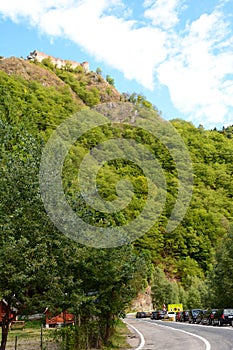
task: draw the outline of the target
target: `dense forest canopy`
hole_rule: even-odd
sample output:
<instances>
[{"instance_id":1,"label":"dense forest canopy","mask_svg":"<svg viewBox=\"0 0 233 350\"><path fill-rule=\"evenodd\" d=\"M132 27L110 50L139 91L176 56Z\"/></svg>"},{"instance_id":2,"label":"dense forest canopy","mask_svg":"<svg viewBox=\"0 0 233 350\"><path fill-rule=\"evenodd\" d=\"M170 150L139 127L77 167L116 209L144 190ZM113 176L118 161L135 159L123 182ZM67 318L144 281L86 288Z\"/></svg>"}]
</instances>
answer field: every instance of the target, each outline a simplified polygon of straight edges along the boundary
<instances>
[{"instance_id":1,"label":"dense forest canopy","mask_svg":"<svg viewBox=\"0 0 233 350\"><path fill-rule=\"evenodd\" d=\"M108 340L113 319L130 304L130 300L149 282L152 286L154 306L159 307L165 302L183 302L185 307L208 306L218 301L222 306L225 301L218 298L222 282L232 296L233 285L227 270L232 265L233 184L233 126L210 130L179 119L170 120L170 124L176 131L176 144L182 141L188 151L192 166L192 191L189 205L179 225L171 233L166 228L178 197L180 182L177 164L172 154L174 146L162 127L159 132L164 134L162 139L149 131L148 126L151 120L159 126L163 121L156 108L140 94L120 94L114 87L112 79L104 80L100 71L85 73L81 68L73 70L69 66L59 70L47 60L41 63L12 58L0 61L0 94L1 178L1 220L1 258L6 270L0 274L0 295L13 304L12 294L16 294L19 301L32 309L40 306L38 296L44 294L41 303L48 302L61 309L65 307L82 314L93 313L101 318L101 333L103 339ZM139 215L146 203L149 189L146 175L139 165L141 160L136 157L137 163L124 158L109 159L97 172L96 184L101 198L110 202L118 200L117 184L123 180L130 182L134 190L129 204L121 210L112 213L94 209L83 198L77 178L77 171L83 158L90 152L94 152L98 145L113 139L122 139L142 145L155 157L162 170L165 187L162 179L152 191L155 198L166 196L162 211L158 202L158 217L146 233L128 241L120 247L108 249L94 249L70 240L57 230L47 216L40 197L38 177L41 154L49 137L57 127L75 113L102 104L102 109L93 109L106 115L105 106L111 106L113 120L84 133L70 148L64 162L62 173L63 186L67 200L74 211L87 223L97 227L118 227L130 223ZM123 101L132 110L128 116L125 109L122 121L117 113ZM180 166L185 174L188 166L187 159L180 159ZM42 289L43 274L53 276ZM36 277L41 265L40 278L36 280L30 277L33 270ZM114 144L113 153L120 154L120 144ZM12 246L16 247L16 260L11 259ZM211 285L212 295L208 295L206 284ZM9 277L9 265L16 276ZM221 273L226 273L225 280L221 281ZM29 261L31 256L35 257L34 264ZM88 292L96 292L93 297L88 296ZM66 255L73 257L69 261L65 260ZM65 269L61 271L59 258ZM20 273L17 267L21 266L24 273ZM128 155L132 151L128 143ZM140 122L135 128L135 119ZM107 308L110 302L113 308ZM148 174L151 168L147 165Z\"/></svg>"},{"instance_id":2,"label":"dense forest canopy","mask_svg":"<svg viewBox=\"0 0 233 350\"><path fill-rule=\"evenodd\" d=\"M86 152L100 143L111 138L118 137L135 140L145 145L153 152L163 168L168 186L166 207L156 225L144 236L134 243L136 248L149 250L153 261L162 261L168 270L169 274L173 274L178 278L184 277L184 271L183 264L187 264L187 259L197 267L201 273L207 273L211 268L216 245L228 230L233 216L233 183L232 179L233 167L233 137L232 126L218 130L205 130L202 126L196 127L192 124L175 118L171 122L181 136L188 149L192 161L194 180L192 198L189 208L183 221L175 231L169 234L164 231L169 212L176 199L177 191L177 176L176 167L169 152L161 142L143 129L135 128L129 124L100 127L83 135L77 146L72 147L64 165L64 186L69 188L69 192L75 191L74 184L76 180L72 176L74 168L78 167L83 156ZM27 129L35 137L42 136L46 141L54 129L69 116L85 107L86 100L76 85L82 86L86 93L93 93L86 86L91 86L92 80L104 80L99 74L91 72L86 74L81 69L57 69L46 59L44 64L27 62L29 78L16 70L19 62L3 63L0 73L1 105L0 103L1 120L17 127ZM101 195L108 200L112 200L116 196L115 185L123 174L131 178L136 190L130 207L115 217L108 218L113 223L118 224L130 219L143 205L146 189L145 179L140 169L128 161L118 160L105 163L98 176L98 184ZM123 101L127 99L134 104L147 107L154 119L159 117L159 112L142 96L124 94L120 96L115 94L113 100ZM99 96L105 94L109 96L108 90L103 91L103 85L99 84ZM93 104L105 102L105 98L93 100ZM12 72L15 66L16 74L9 74L9 64ZM34 67L36 74L32 76ZM136 195L140 195L140 201ZM92 212L94 216L99 214Z\"/></svg>"}]
</instances>

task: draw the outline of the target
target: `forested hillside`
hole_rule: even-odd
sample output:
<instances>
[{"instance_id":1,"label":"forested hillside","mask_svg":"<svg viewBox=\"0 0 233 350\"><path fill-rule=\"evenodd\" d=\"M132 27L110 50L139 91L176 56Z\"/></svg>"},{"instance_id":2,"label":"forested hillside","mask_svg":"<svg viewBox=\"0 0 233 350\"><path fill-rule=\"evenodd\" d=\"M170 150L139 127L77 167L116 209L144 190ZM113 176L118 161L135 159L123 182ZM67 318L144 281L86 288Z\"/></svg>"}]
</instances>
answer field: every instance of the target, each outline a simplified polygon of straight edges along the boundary
<instances>
[{"instance_id":1,"label":"forested hillside","mask_svg":"<svg viewBox=\"0 0 233 350\"><path fill-rule=\"evenodd\" d=\"M108 342L116 317L123 313L126 307L130 308L130 301L148 284L152 285L154 307L160 307L164 303L182 302L185 307L229 306L233 292L232 273L233 177L233 126L216 130L205 130L202 126L196 127L191 123L177 119L171 121L187 148L192 162L193 183L191 200L183 220L172 232L167 232L166 227L178 195L179 181L175 162L162 142L143 128L151 119L160 123L161 118L156 108L140 94L121 94L115 89L112 78L104 79L99 68L94 72L85 73L81 66L73 70L68 66L58 70L47 58L41 64L13 57L0 60L0 137L2 150L0 168L1 181L0 228L1 253L0 294L11 305L27 305L26 312L37 311L50 304L52 308L69 309L80 316L84 334L88 326L94 345ZM86 222L99 227L116 227L127 224L137 217L145 204L148 193L146 178L140 167L125 159L118 159L106 162L98 172L97 185L101 197L107 201L117 200L116 184L124 178L133 184L134 194L129 205L121 211L105 213L91 208L81 196L76 171L84 155L95 146L109 139L119 139L134 140L143 145L155 156L163 170L166 186L166 203L154 224L144 235L117 248L97 249L72 241L56 229L46 214L40 195L38 180L41 153L51 133L64 121L76 112L94 107L109 102L117 109L122 102L132 107L133 114L142 124L142 128L135 128L132 118L130 123L126 123L129 116L125 115L121 122L117 116L113 123L95 128L93 132L87 132L72 147L64 162L63 175L63 186L70 205ZM227 291L224 299L218 298L225 283ZM100 320L97 328L93 314ZM186 159L181 164L185 168ZM7 320L4 326L8 330Z\"/></svg>"}]
</instances>

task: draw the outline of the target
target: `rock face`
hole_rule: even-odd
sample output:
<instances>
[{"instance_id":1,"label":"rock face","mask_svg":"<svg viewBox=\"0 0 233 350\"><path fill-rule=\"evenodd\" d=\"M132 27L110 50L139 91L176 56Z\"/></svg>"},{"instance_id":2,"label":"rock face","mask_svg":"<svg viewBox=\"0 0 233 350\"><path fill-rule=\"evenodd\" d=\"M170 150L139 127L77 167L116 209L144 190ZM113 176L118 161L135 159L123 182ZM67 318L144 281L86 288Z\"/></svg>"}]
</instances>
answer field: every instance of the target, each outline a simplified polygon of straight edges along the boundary
<instances>
[{"instance_id":1,"label":"rock face","mask_svg":"<svg viewBox=\"0 0 233 350\"><path fill-rule=\"evenodd\" d=\"M0 70L5 71L9 75L15 75L20 76L24 79L30 81L36 81L40 82L43 86L53 86L57 88L60 86L64 86L65 84L61 79L56 76L56 74L44 68L31 63L27 60L21 58L13 57L2 59L0 61Z\"/></svg>"},{"instance_id":2,"label":"rock face","mask_svg":"<svg viewBox=\"0 0 233 350\"><path fill-rule=\"evenodd\" d=\"M134 299L131 305L131 310L134 311L149 311L153 310L153 306L151 292L151 288L152 287L148 286L143 293L139 293L136 299Z\"/></svg>"},{"instance_id":3,"label":"rock face","mask_svg":"<svg viewBox=\"0 0 233 350\"><path fill-rule=\"evenodd\" d=\"M28 81L35 81L41 83L45 87L49 87L53 86L57 90L66 87L70 92L73 98L81 107L85 106L85 102L83 102L80 96L67 84L56 74L56 70L53 71L40 64L36 64L36 60L30 59L32 60L14 57L6 58L0 56L0 71L3 71L9 75L15 76L19 76ZM111 101L121 101L121 95L114 86L110 85L102 76L96 73L91 71L86 73L83 68L83 72L72 72L73 76L78 82L82 81L86 88L86 90L90 91L94 88L97 89L100 96L100 103L103 103ZM47 57L42 55L41 54L40 59ZM85 62L82 63L85 65Z\"/></svg>"}]
</instances>

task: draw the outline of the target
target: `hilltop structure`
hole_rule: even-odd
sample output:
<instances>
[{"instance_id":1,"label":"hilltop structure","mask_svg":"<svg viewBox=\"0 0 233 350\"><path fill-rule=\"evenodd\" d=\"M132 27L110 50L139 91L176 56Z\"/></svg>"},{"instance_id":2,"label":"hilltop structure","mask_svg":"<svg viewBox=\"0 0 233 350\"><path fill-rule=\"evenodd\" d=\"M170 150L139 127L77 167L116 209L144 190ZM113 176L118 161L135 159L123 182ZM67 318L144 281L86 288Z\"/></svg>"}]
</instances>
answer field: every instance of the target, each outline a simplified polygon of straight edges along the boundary
<instances>
[{"instance_id":1,"label":"hilltop structure","mask_svg":"<svg viewBox=\"0 0 233 350\"><path fill-rule=\"evenodd\" d=\"M49 58L54 65L59 68L61 68L68 65L72 68L74 69L78 66L82 66L84 70L86 73L90 72L89 64L88 62L84 62L80 63L75 61L69 60L65 60L51 56L37 50L35 50L31 52L30 53L27 57L28 60L36 60L39 62L40 62L44 59Z\"/></svg>"}]
</instances>

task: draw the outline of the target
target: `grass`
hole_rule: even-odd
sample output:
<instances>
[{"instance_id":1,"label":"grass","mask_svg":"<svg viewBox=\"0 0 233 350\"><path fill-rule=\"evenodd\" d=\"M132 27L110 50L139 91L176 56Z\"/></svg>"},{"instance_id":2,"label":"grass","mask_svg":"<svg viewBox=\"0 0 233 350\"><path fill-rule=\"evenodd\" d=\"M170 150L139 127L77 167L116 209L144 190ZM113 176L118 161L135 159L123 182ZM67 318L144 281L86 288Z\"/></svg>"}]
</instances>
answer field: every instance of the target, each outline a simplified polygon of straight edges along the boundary
<instances>
[{"instance_id":1,"label":"grass","mask_svg":"<svg viewBox=\"0 0 233 350\"><path fill-rule=\"evenodd\" d=\"M25 321L25 328L21 330L20 329L10 330L8 334L8 340L10 341L14 339L15 339L16 335L19 338L32 338L39 337L41 334L41 321ZM50 330L43 329L43 333L48 333L49 331Z\"/></svg>"},{"instance_id":2,"label":"grass","mask_svg":"<svg viewBox=\"0 0 233 350\"><path fill-rule=\"evenodd\" d=\"M41 321L25 321L25 328L23 329L13 329L9 331L7 341L7 349L14 349L16 340L17 338L18 347L16 348L25 350L33 348L32 347L32 343L33 345L36 349L40 348L41 338ZM55 329L47 329L43 328L43 344L53 343L54 342L52 337L54 330ZM0 332L0 338L1 336L1 330ZM43 347L46 348L46 346Z\"/></svg>"},{"instance_id":3,"label":"grass","mask_svg":"<svg viewBox=\"0 0 233 350\"><path fill-rule=\"evenodd\" d=\"M32 342L36 341L40 345L41 331L41 321L25 321L25 327L23 330L17 329L9 331L7 344L11 349L17 336L19 342ZM129 348L129 344L127 342L127 335L130 333L125 323L120 320L118 320L116 324L116 330L114 334L111 338L108 345L103 347L102 350L124 350ZM52 341L53 334L55 330L53 329L47 329L43 328L43 336L44 342ZM1 331L0 336L1 338ZM25 348L26 350L26 345Z\"/></svg>"},{"instance_id":4,"label":"grass","mask_svg":"<svg viewBox=\"0 0 233 350\"><path fill-rule=\"evenodd\" d=\"M107 347L103 347L103 350L122 350L127 349L129 348L129 344L127 342L127 336L129 332L129 331L125 323L120 320L119 319L116 323L116 331L114 335L112 337Z\"/></svg>"}]
</instances>

